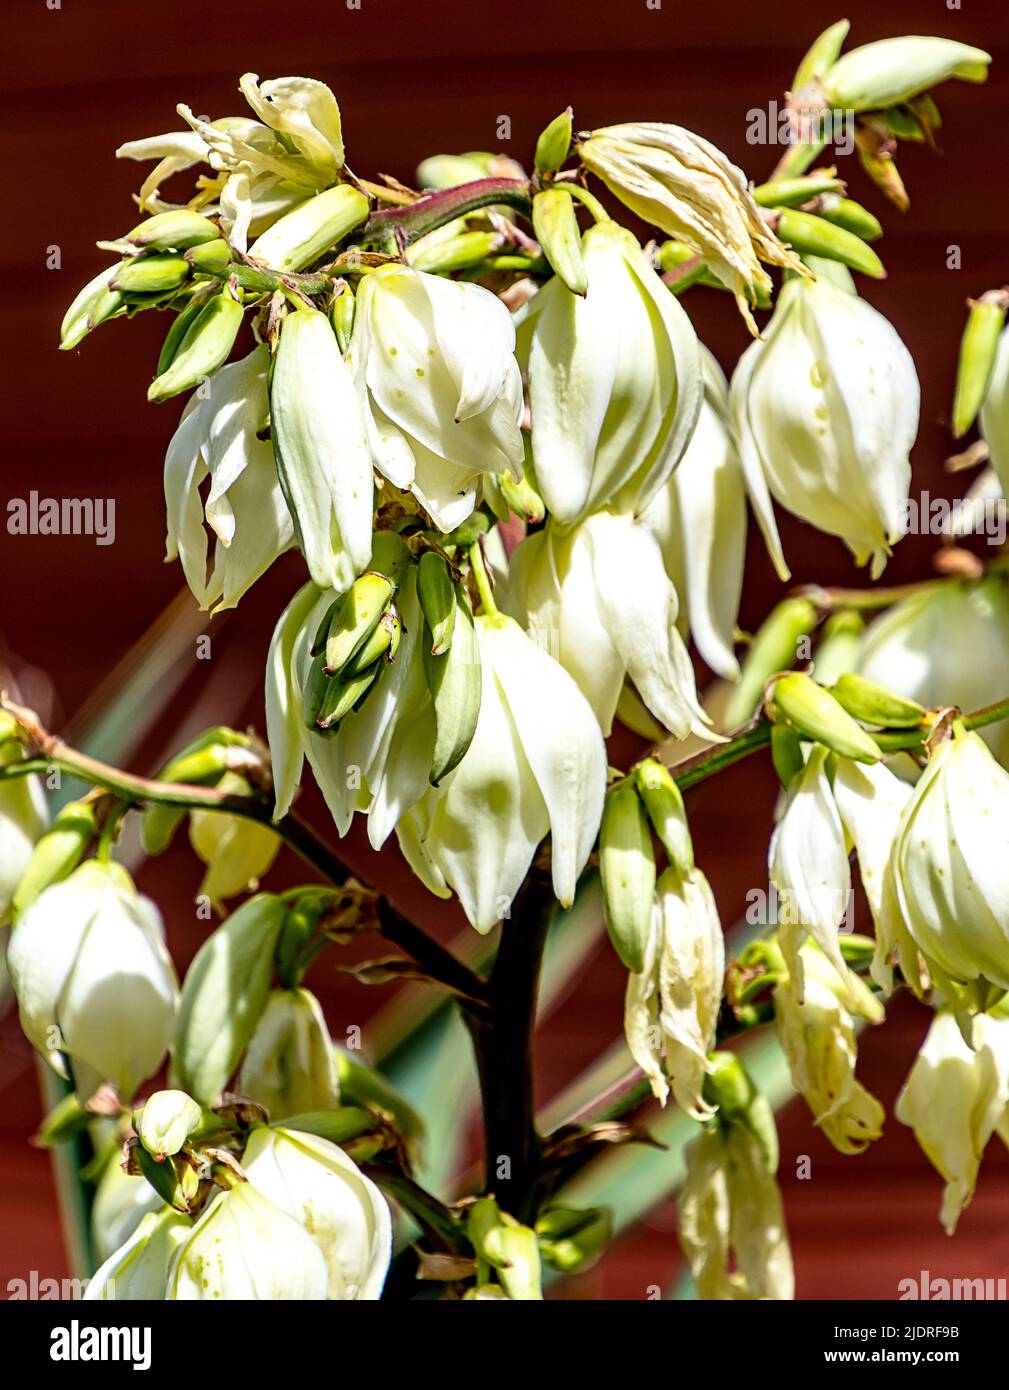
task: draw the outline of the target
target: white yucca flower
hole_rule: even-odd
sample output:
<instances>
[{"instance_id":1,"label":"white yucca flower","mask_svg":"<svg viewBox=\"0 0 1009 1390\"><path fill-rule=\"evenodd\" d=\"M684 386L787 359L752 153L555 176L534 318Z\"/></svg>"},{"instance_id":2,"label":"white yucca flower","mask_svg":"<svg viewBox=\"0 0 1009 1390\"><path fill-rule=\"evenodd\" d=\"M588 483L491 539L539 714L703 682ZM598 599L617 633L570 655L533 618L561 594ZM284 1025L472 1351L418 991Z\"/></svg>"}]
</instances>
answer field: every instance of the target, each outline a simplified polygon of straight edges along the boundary
<instances>
[{"instance_id":1,"label":"white yucca flower","mask_svg":"<svg viewBox=\"0 0 1009 1390\"><path fill-rule=\"evenodd\" d=\"M862 998L861 1014L867 1018L876 1015L876 1004L866 986L851 975L843 986L834 967L817 947L802 947L803 981L801 997L788 976L774 990L774 1006L778 1037L789 1064L794 1085L807 1102L819 1128L841 1153L858 1154L882 1134L884 1109L855 1077L857 1050L854 1022L845 1001L855 989Z\"/></svg>"},{"instance_id":2,"label":"white yucca flower","mask_svg":"<svg viewBox=\"0 0 1009 1390\"><path fill-rule=\"evenodd\" d=\"M294 541L292 522L279 485L271 443L258 437L268 418L267 375L270 352L262 345L242 360L222 367L188 403L166 454L164 476L167 517L166 560L180 559L188 585L202 608L233 608L246 591ZM214 536L213 563L208 574L208 540L205 521ZM208 479L210 484L205 499L201 490Z\"/></svg>"},{"instance_id":3,"label":"white yucca flower","mask_svg":"<svg viewBox=\"0 0 1009 1390\"><path fill-rule=\"evenodd\" d=\"M955 704L965 711L980 709L1002 698L1009 689L1009 589L1002 574L992 574L977 582L946 581L922 588L894 605L870 624L859 642L854 670L877 683L930 709ZM1009 763L1009 726L1001 722L979 732L1002 764Z\"/></svg>"},{"instance_id":4,"label":"white yucca flower","mask_svg":"<svg viewBox=\"0 0 1009 1390\"><path fill-rule=\"evenodd\" d=\"M466 519L475 505L478 481L483 473L521 472L523 448L519 422L522 410L521 375L514 355L515 331L511 316L499 299L481 286L449 280L400 265L386 265L364 277L358 292L353 333L346 357L360 394L373 465L396 487L412 491L440 530L449 531Z\"/></svg>"},{"instance_id":5,"label":"white yucca flower","mask_svg":"<svg viewBox=\"0 0 1009 1390\"><path fill-rule=\"evenodd\" d=\"M127 872L118 864L93 860L85 862L66 879L45 889L19 918L12 931L7 962L18 999L22 1027L31 1042L56 1070L66 1075L66 1058L70 1059L79 1093L87 1097L102 1081L113 1083L127 1102L140 1084L160 1067L173 1035L178 995L175 972L165 947L161 917L152 901L138 894Z\"/></svg>"},{"instance_id":6,"label":"white yucca flower","mask_svg":"<svg viewBox=\"0 0 1009 1390\"><path fill-rule=\"evenodd\" d=\"M954 724L954 734L936 749L904 808L892 848L889 869L901 924L920 952L933 979L967 1015L988 1009L1001 992L1009 989L1009 857L1006 852L1009 817L1009 773L997 763L980 737Z\"/></svg>"},{"instance_id":7,"label":"white yucca flower","mask_svg":"<svg viewBox=\"0 0 1009 1390\"><path fill-rule=\"evenodd\" d=\"M678 1200L679 1239L702 1300L791 1300L794 1295L794 1275L779 1187L758 1138L744 1125L731 1124L724 1129L718 1123L709 1125L686 1148L686 1174Z\"/></svg>"},{"instance_id":8,"label":"white yucca flower","mask_svg":"<svg viewBox=\"0 0 1009 1390\"><path fill-rule=\"evenodd\" d=\"M870 563L873 578L881 574L892 546L905 532L910 469L909 454L918 428L920 392L913 359L890 322L856 294L849 276L818 271L817 280L792 279L781 289L770 325L742 356L732 379L731 398L741 456L754 509L780 577L789 577L773 512L772 499L802 519L845 542L859 564Z\"/></svg>"},{"instance_id":9,"label":"white yucca flower","mask_svg":"<svg viewBox=\"0 0 1009 1390\"><path fill-rule=\"evenodd\" d=\"M950 1009L937 1010L894 1107L895 1118L912 1128L920 1146L945 1182L940 1219L948 1234L953 1235L960 1215L972 1198L985 1146L995 1131L1009 1145L1009 1018L982 1014L973 1023L973 1047L968 1046Z\"/></svg>"},{"instance_id":10,"label":"white yucca flower","mask_svg":"<svg viewBox=\"0 0 1009 1390\"><path fill-rule=\"evenodd\" d=\"M625 1032L631 1054L646 1076L656 1098L664 1105L671 1085L676 1102L695 1119L708 1119L713 1108L701 1097L710 1051L714 1048L725 974L724 938L715 902L706 878L698 868L684 876L671 867L659 879L643 971L629 974L625 1003Z\"/></svg>"},{"instance_id":11,"label":"white yucca flower","mask_svg":"<svg viewBox=\"0 0 1009 1390\"><path fill-rule=\"evenodd\" d=\"M679 464L641 516L660 542L666 569L681 602L678 626L685 639L688 629L701 656L711 669L726 679L737 679L740 669L733 650L743 580L746 540L746 488L731 421L727 382L712 354L701 346L704 394L696 426Z\"/></svg>"},{"instance_id":12,"label":"white yucca flower","mask_svg":"<svg viewBox=\"0 0 1009 1390\"><path fill-rule=\"evenodd\" d=\"M241 251L247 250L248 236L259 233L306 198L336 182L344 157L340 111L332 91L323 83L311 78L288 77L261 81L255 74L245 74L238 85L260 120L245 116L225 117L207 122L181 104L177 109L191 129L126 142L117 151L117 157L141 161L158 160L143 184L138 199L142 211L157 213L182 205L161 199L160 186L174 175L205 163L218 178L217 197L200 205L203 213L218 213L228 239Z\"/></svg>"},{"instance_id":13,"label":"white yucca flower","mask_svg":"<svg viewBox=\"0 0 1009 1390\"><path fill-rule=\"evenodd\" d=\"M606 751L596 718L574 681L509 618L500 615L482 615L475 619L483 672L481 705L475 735L460 764L436 787L431 787L397 827L400 846L414 871L434 893L447 897L454 889L471 924L484 933L507 914L541 841L550 832L554 894L564 906L573 901L577 879L590 854L599 827L606 784Z\"/></svg>"},{"instance_id":14,"label":"white yucca flower","mask_svg":"<svg viewBox=\"0 0 1009 1390\"><path fill-rule=\"evenodd\" d=\"M537 487L557 524L569 525L606 506L633 514L643 509L667 479L683 453L697 419L701 393L697 340L688 316L660 280L629 231L608 220L587 229L582 243L589 288L584 296L573 294L557 276L546 284L523 311L519 333L528 362L533 455Z\"/></svg>"},{"instance_id":15,"label":"white yucca flower","mask_svg":"<svg viewBox=\"0 0 1009 1390\"><path fill-rule=\"evenodd\" d=\"M597 129L578 146L583 164L604 181L613 193L640 218L688 244L733 294L753 333L757 333L746 301L755 302L758 291L769 291L772 282L760 262L801 270L799 259L771 233L747 187L746 176L716 146L680 126L656 122L634 122Z\"/></svg>"},{"instance_id":16,"label":"white yucca flower","mask_svg":"<svg viewBox=\"0 0 1009 1390\"><path fill-rule=\"evenodd\" d=\"M692 663L678 628L679 598L665 568L660 544L650 526L627 515L598 511L569 531L562 531L551 524L525 541L514 551L507 586L507 607L526 627L531 637L553 655L572 676L594 710L604 734L609 734L626 679L631 681L642 701L660 723L680 740L692 732L704 737L709 723L698 702Z\"/></svg>"}]
</instances>

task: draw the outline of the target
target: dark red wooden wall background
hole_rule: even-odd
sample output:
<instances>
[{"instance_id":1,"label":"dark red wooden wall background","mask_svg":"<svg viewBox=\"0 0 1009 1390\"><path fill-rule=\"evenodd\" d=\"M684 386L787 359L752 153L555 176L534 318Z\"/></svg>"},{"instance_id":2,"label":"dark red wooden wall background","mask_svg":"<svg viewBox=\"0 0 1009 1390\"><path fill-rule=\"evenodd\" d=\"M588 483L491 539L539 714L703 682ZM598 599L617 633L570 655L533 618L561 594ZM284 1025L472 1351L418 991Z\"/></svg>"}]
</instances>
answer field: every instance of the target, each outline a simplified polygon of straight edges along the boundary
<instances>
[{"instance_id":1,"label":"dark red wooden wall background","mask_svg":"<svg viewBox=\"0 0 1009 1390\"><path fill-rule=\"evenodd\" d=\"M758 181L770 170L776 152L746 145L746 112L780 96L806 43L839 13L824 0L780 0L771 8L730 0L711 6L629 0L486 3L315 0L146 6L119 0L22 0L5 13L6 94L0 132L4 193L1 219L3 500L27 495L116 497L117 542L98 548L86 537L0 537L0 627L12 652L51 679L57 728L75 712L180 588L180 571L163 566L162 458L178 409L144 404L162 321L114 325L73 354L56 353L58 320L74 292L103 262L93 243L128 227L141 167L112 159L121 140L177 128L176 101L216 116L243 109L235 87L241 72L314 74L334 86L343 107L350 164L363 175L381 169L409 180L418 159L433 152L495 147L498 116L511 117L510 153L528 161L538 129L569 101L581 127L637 117L678 121L715 140ZM924 389L914 486L953 496L941 465L947 449L946 415L965 296L1009 280L1009 208L1004 171L1009 85L1009 14L1001 0L853 2L846 5L857 43L901 32L937 33L989 48L996 61L986 88L948 87L941 94L943 156L912 148L902 161L913 205L906 219L882 207L849 160L841 172L885 220L889 281L865 289L912 346ZM975 1201L954 1243L938 1227L939 1182L901 1126L890 1120L885 1138L860 1160L841 1158L811 1129L803 1106L792 1105L782 1123L783 1173L801 1297L895 1297L898 1280L924 1269L950 1277L1009 1275L1009 1166L994 1140ZM25 1143L40 1113L32 1058L10 1012L0 1023L0 1297L14 1275L61 1273L64 1261L47 1158ZM261 672L272 622L298 580L298 560L289 556L224 624L211 624L214 658L198 667L171 709L178 718L199 699L205 718L261 723ZM766 768L748 765L693 794L691 820L726 921L740 914L746 888L761 884L773 790ZM539 1079L541 1099L578 1073L619 1030L623 981L615 962L603 953L544 1031ZM671 1209L662 1209L583 1283L582 1296L641 1296L646 1285L667 1282L678 1264ZM863 1077L889 1107L924 1029L924 1014L898 1003L892 1026L863 1041ZM141 881L161 902L183 965L201 939L191 906L200 875L192 858L179 853L148 867ZM797 581L851 579L844 550L796 524L786 526L786 543ZM688 302L700 333L728 366L747 341L727 296L709 295ZM769 565L754 542L744 598L743 625L757 621L776 594ZM379 998L337 982L331 970L315 983L339 1017L365 1018ZM933 543L922 537L903 542L888 574L901 579L926 572ZM412 894L428 923L458 927L459 918ZM412 904L404 870L391 855L380 872ZM790 1181L797 1152L813 1155L814 1180ZM164 751L154 736L137 755L136 767L152 766ZM962 270L946 268L952 244L960 246ZM62 269L46 269L53 246L60 247ZM358 863L374 875L358 837Z\"/></svg>"}]
</instances>

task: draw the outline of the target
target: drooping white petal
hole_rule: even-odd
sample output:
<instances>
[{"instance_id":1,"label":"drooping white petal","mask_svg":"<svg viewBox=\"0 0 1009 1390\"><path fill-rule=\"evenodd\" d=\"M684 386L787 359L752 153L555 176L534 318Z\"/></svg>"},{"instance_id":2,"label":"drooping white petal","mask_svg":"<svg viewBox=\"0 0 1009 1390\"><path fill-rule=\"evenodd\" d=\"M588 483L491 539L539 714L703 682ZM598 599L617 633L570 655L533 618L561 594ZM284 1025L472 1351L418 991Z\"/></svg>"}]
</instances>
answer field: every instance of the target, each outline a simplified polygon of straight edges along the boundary
<instances>
[{"instance_id":1,"label":"drooping white petal","mask_svg":"<svg viewBox=\"0 0 1009 1390\"><path fill-rule=\"evenodd\" d=\"M913 1128L920 1146L946 1183L940 1216L947 1233L952 1236L961 1213L972 1197L985 1147L1009 1106L1009 1019L983 1015L974 1020L974 1049L967 1047L952 1011L937 1011L893 1109L897 1119Z\"/></svg>"},{"instance_id":2,"label":"drooping white petal","mask_svg":"<svg viewBox=\"0 0 1009 1390\"><path fill-rule=\"evenodd\" d=\"M172 1260L167 1297L171 1300L324 1300L327 1296L329 1277L324 1253L303 1225L262 1195L251 1182L243 1182L214 1198Z\"/></svg>"},{"instance_id":3,"label":"drooping white petal","mask_svg":"<svg viewBox=\"0 0 1009 1390\"><path fill-rule=\"evenodd\" d=\"M597 720L572 679L560 665L528 639L512 620L480 618L481 651L492 666L512 718L523 751L542 794L550 820L552 873L555 895L565 907L573 901L576 883L595 841L602 812L606 780L606 755Z\"/></svg>"},{"instance_id":4,"label":"drooping white petal","mask_svg":"<svg viewBox=\"0 0 1009 1390\"><path fill-rule=\"evenodd\" d=\"M847 910L851 891L851 877L844 831L825 768L829 751L821 745L814 745L804 769L797 774L790 788L784 813L773 833L769 850L769 876L779 895L779 938L798 996L802 998L803 962L799 951L808 936L812 936L834 966L843 982L849 972L841 954L837 930Z\"/></svg>"},{"instance_id":5,"label":"drooping white petal","mask_svg":"<svg viewBox=\"0 0 1009 1390\"><path fill-rule=\"evenodd\" d=\"M328 1274L328 1299L376 1300L380 1296L391 1256L392 1234L389 1208L377 1187L338 1146L322 1138L295 1130L259 1128L252 1133L242 1161L250 1183L283 1211L306 1226L325 1257Z\"/></svg>"},{"instance_id":6,"label":"drooping white petal","mask_svg":"<svg viewBox=\"0 0 1009 1390\"><path fill-rule=\"evenodd\" d=\"M592 550L593 572L600 613L627 672L647 706L676 737L682 738L691 732L703 735L708 721L697 699L693 672L687 652L676 626L678 601L664 568L660 547L650 529L628 517L601 512L585 523Z\"/></svg>"}]
</instances>

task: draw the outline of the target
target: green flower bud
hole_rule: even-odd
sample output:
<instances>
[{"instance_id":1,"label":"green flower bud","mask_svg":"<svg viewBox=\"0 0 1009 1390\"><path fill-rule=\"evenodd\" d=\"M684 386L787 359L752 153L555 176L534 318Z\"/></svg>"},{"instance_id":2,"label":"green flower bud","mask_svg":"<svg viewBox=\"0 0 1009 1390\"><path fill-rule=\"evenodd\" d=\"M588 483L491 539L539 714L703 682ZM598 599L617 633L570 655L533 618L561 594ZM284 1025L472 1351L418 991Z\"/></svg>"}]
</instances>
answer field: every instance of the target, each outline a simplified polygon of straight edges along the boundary
<instances>
[{"instance_id":1,"label":"green flower bud","mask_svg":"<svg viewBox=\"0 0 1009 1390\"><path fill-rule=\"evenodd\" d=\"M794 209L784 209L779 216L776 229L778 236L795 250L804 255L814 255L837 261L874 278L884 278L886 272L878 255L857 236L831 221Z\"/></svg>"},{"instance_id":2,"label":"green flower bud","mask_svg":"<svg viewBox=\"0 0 1009 1390\"><path fill-rule=\"evenodd\" d=\"M171 1082L206 1105L216 1103L247 1045L266 1004L274 965L274 951L286 910L283 900L268 894L260 894L247 901L211 934L192 962L183 984L170 1075Z\"/></svg>"},{"instance_id":3,"label":"green flower bud","mask_svg":"<svg viewBox=\"0 0 1009 1390\"><path fill-rule=\"evenodd\" d=\"M954 78L980 83L987 79L990 55L981 49L939 37L907 36L886 39L851 50L838 60L821 78L827 103L836 109L857 111L877 110L900 104L944 81Z\"/></svg>"},{"instance_id":4,"label":"green flower bud","mask_svg":"<svg viewBox=\"0 0 1009 1390\"><path fill-rule=\"evenodd\" d=\"M204 243L185 252L184 258L196 274L204 274L219 277L225 274L232 262L231 247L222 239L218 239Z\"/></svg>"},{"instance_id":5,"label":"green flower bud","mask_svg":"<svg viewBox=\"0 0 1009 1390\"><path fill-rule=\"evenodd\" d=\"M793 672L779 678L774 685L773 702L778 715L808 738L821 743L839 755L860 762L877 762L881 756L875 741L842 707L834 697L805 674Z\"/></svg>"},{"instance_id":6,"label":"green flower bud","mask_svg":"<svg viewBox=\"0 0 1009 1390\"><path fill-rule=\"evenodd\" d=\"M588 287L588 277L582 252L581 239L573 197L560 186L538 192L533 199L532 215L534 231L545 256L558 276L573 294L584 295Z\"/></svg>"},{"instance_id":7,"label":"green flower bud","mask_svg":"<svg viewBox=\"0 0 1009 1390\"><path fill-rule=\"evenodd\" d=\"M356 301L354 294L349 285L345 285L333 300L330 310L330 320L338 342L341 352L345 354L350 344L355 319Z\"/></svg>"},{"instance_id":8,"label":"green flower bud","mask_svg":"<svg viewBox=\"0 0 1009 1390\"><path fill-rule=\"evenodd\" d=\"M876 727L917 727L922 723L926 712L917 702L898 695L876 682L854 673L846 672L839 676L830 688L830 692L842 707L855 718Z\"/></svg>"},{"instance_id":9,"label":"green flower bud","mask_svg":"<svg viewBox=\"0 0 1009 1390\"><path fill-rule=\"evenodd\" d=\"M538 137L535 150L534 165L536 171L541 177L554 174L564 163L570 151L573 123L573 112L570 106L566 110L548 124Z\"/></svg>"},{"instance_id":10,"label":"green flower bud","mask_svg":"<svg viewBox=\"0 0 1009 1390\"><path fill-rule=\"evenodd\" d=\"M242 306L227 294L221 292L206 302L187 330L169 367L154 380L148 390L149 401L161 402L192 388L223 365L231 351L241 326L244 312Z\"/></svg>"},{"instance_id":11,"label":"green flower bud","mask_svg":"<svg viewBox=\"0 0 1009 1390\"><path fill-rule=\"evenodd\" d=\"M162 1090L154 1093L137 1113L134 1124L144 1149L159 1163L178 1153L201 1123L203 1113L200 1105L180 1090Z\"/></svg>"},{"instance_id":12,"label":"green flower bud","mask_svg":"<svg viewBox=\"0 0 1009 1390\"><path fill-rule=\"evenodd\" d=\"M797 646L801 639L810 635L816 626L817 612L815 605L808 599L797 597L783 599L772 611L754 636L744 660L739 684L733 692L726 713L726 727L731 729L750 718L760 702L766 683L776 672L792 666L796 659Z\"/></svg>"},{"instance_id":13,"label":"green flower bud","mask_svg":"<svg viewBox=\"0 0 1009 1390\"><path fill-rule=\"evenodd\" d=\"M829 172L824 172L790 178L776 179L753 188L752 195L759 206L771 208L782 208L797 207L815 197L836 193L844 187L844 182Z\"/></svg>"},{"instance_id":14,"label":"green flower bud","mask_svg":"<svg viewBox=\"0 0 1009 1390\"><path fill-rule=\"evenodd\" d=\"M611 1212L606 1207L580 1211L563 1208L552 1208L540 1214L535 1227L542 1256L546 1263L564 1273L583 1271L591 1267L605 1250L612 1238L613 1220Z\"/></svg>"},{"instance_id":15,"label":"green flower bud","mask_svg":"<svg viewBox=\"0 0 1009 1390\"><path fill-rule=\"evenodd\" d=\"M110 288L110 283L120 267L116 266L102 271L84 286L72 302L62 320L60 334L60 350L69 350L77 346L86 335L99 325L126 312L126 304L122 294Z\"/></svg>"},{"instance_id":16,"label":"green flower bud","mask_svg":"<svg viewBox=\"0 0 1009 1390\"><path fill-rule=\"evenodd\" d=\"M493 1198L480 1198L469 1209L467 1233L479 1258L498 1272L499 1280L509 1299L516 1301L536 1301L542 1299L540 1254L535 1231L519 1223L506 1212L502 1212Z\"/></svg>"},{"instance_id":17,"label":"green flower bud","mask_svg":"<svg viewBox=\"0 0 1009 1390\"><path fill-rule=\"evenodd\" d=\"M432 634L431 646L424 645L424 669L435 712L436 734L429 779L432 786L437 786L460 762L472 743L480 714L483 686L481 654L471 610L461 586L453 585L452 629L445 650L439 655L433 650L439 639ZM418 573L418 587L423 573L423 564ZM432 609L436 617L441 609Z\"/></svg>"},{"instance_id":18,"label":"green flower bud","mask_svg":"<svg viewBox=\"0 0 1009 1390\"><path fill-rule=\"evenodd\" d=\"M812 44L797 69L791 87L792 92L797 92L814 80L823 76L838 59L844 42L850 29L850 21L841 20L828 27Z\"/></svg>"},{"instance_id":19,"label":"green flower bud","mask_svg":"<svg viewBox=\"0 0 1009 1390\"><path fill-rule=\"evenodd\" d=\"M425 551L420 557L417 579L418 596L431 641L429 649L432 656L440 656L450 649L455 617L455 589L444 557L433 551Z\"/></svg>"},{"instance_id":20,"label":"green flower bud","mask_svg":"<svg viewBox=\"0 0 1009 1390\"><path fill-rule=\"evenodd\" d=\"M159 356L156 375L160 376L168 370L177 355L186 335L198 317L206 302L205 294L198 295L194 294L187 304L176 315L166 336Z\"/></svg>"},{"instance_id":21,"label":"green flower bud","mask_svg":"<svg viewBox=\"0 0 1009 1390\"><path fill-rule=\"evenodd\" d=\"M771 730L771 748L773 765L782 787L787 789L796 775L802 771L804 764L801 746L801 737L796 729L784 724L774 724Z\"/></svg>"},{"instance_id":22,"label":"green flower bud","mask_svg":"<svg viewBox=\"0 0 1009 1390\"><path fill-rule=\"evenodd\" d=\"M819 217L853 234L864 242L871 242L882 236L883 230L880 221L860 204L855 201L837 194L827 193L821 198L818 210Z\"/></svg>"},{"instance_id":23,"label":"green flower bud","mask_svg":"<svg viewBox=\"0 0 1009 1390\"><path fill-rule=\"evenodd\" d=\"M127 233L124 240L142 249L152 251L174 251L178 252L222 238L219 228L206 217L187 208L180 208L158 214L144 220Z\"/></svg>"},{"instance_id":24,"label":"green flower bud","mask_svg":"<svg viewBox=\"0 0 1009 1390\"><path fill-rule=\"evenodd\" d=\"M475 153L458 155L443 154L432 156L422 161L417 170L418 186L424 189L438 190L451 188L487 177L488 166L495 156L488 153Z\"/></svg>"},{"instance_id":25,"label":"green flower bud","mask_svg":"<svg viewBox=\"0 0 1009 1390\"><path fill-rule=\"evenodd\" d=\"M634 974L643 971L653 914L656 871L649 821L634 779L627 778L607 793L599 836L599 859L606 919L611 941L623 965Z\"/></svg>"},{"instance_id":26,"label":"green flower bud","mask_svg":"<svg viewBox=\"0 0 1009 1390\"><path fill-rule=\"evenodd\" d=\"M454 236L438 237L437 233L421 239L407 250L407 263L418 271L445 275L477 265L500 249L504 240L500 232L475 230L461 232Z\"/></svg>"},{"instance_id":27,"label":"green flower bud","mask_svg":"<svg viewBox=\"0 0 1009 1390\"><path fill-rule=\"evenodd\" d=\"M366 196L350 184L339 184L300 204L273 223L249 248L249 257L277 271L300 271L320 258L323 253L333 248L368 216L369 204Z\"/></svg>"},{"instance_id":28,"label":"green flower bud","mask_svg":"<svg viewBox=\"0 0 1009 1390\"><path fill-rule=\"evenodd\" d=\"M973 423L987 396L995 366L1000 337L1009 305L1009 296L1004 290L987 292L971 303L966 327L961 341L952 416L953 434L958 438L964 435Z\"/></svg>"},{"instance_id":29,"label":"green flower bud","mask_svg":"<svg viewBox=\"0 0 1009 1390\"><path fill-rule=\"evenodd\" d=\"M325 668L327 675L338 675L344 672L352 658L362 649L376 629L394 592L393 582L383 574L369 571L355 580L331 620L325 643Z\"/></svg>"},{"instance_id":30,"label":"green flower bud","mask_svg":"<svg viewBox=\"0 0 1009 1390\"><path fill-rule=\"evenodd\" d=\"M647 759L638 765L635 771L637 789L652 825L666 851L671 865L684 877L694 870L693 848L681 793L672 775L664 765L653 759Z\"/></svg>"},{"instance_id":31,"label":"green flower bud","mask_svg":"<svg viewBox=\"0 0 1009 1390\"><path fill-rule=\"evenodd\" d=\"M178 288L191 276L191 265L183 255L167 252L150 252L122 261L110 284L110 288L124 294L141 294Z\"/></svg>"}]
</instances>

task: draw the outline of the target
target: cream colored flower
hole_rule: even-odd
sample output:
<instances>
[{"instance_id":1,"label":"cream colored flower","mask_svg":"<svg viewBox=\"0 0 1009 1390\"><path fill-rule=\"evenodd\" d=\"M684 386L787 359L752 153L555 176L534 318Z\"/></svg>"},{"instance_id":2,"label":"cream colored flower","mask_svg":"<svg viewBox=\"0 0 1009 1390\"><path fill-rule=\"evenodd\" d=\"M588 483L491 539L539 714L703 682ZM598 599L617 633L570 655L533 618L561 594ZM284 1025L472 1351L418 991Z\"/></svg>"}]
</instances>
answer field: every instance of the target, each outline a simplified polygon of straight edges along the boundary
<instances>
[{"instance_id":1,"label":"cream colored flower","mask_svg":"<svg viewBox=\"0 0 1009 1390\"><path fill-rule=\"evenodd\" d=\"M597 512L566 532L551 524L522 543L513 554L507 588L507 605L536 641L570 673L592 707L604 733L609 734L626 679L630 679L648 710L678 738L707 735L708 721L698 701L692 664L677 625L679 598L664 566L660 545L646 521L609 512Z\"/></svg>"},{"instance_id":2,"label":"cream colored flower","mask_svg":"<svg viewBox=\"0 0 1009 1390\"><path fill-rule=\"evenodd\" d=\"M668 575L682 602L677 623L684 639L688 629L702 658L719 676L736 680L740 669L733 650L743 580L746 540L746 487L733 432L726 380L713 356L701 346L704 392L697 424L678 466L641 515L659 541Z\"/></svg>"},{"instance_id":3,"label":"cream colored flower","mask_svg":"<svg viewBox=\"0 0 1009 1390\"><path fill-rule=\"evenodd\" d=\"M201 607L221 610L234 607L252 584L294 543L293 525L279 484L271 443L258 437L270 413L266 389L269 352L263 345L241 360L222 367L187 405L166 454L164 476L167 517L166 560L179 559L190 588ZM208 574L208 542L205 521L215 538L212 566ZM204 500L202 489L208 477L211 483Z\"/></svg>"},{"instance_id":4,"label":"cream colored flower","mask_svg":"<svg viewBox=\"0 0 1009 1390\"><path fill-rule=\"evenodd\" d=\"M944 1009L936 1012L893 1111L900 1122L912 1127L919 1144L945 1182L940 1218L949 1236L954 1233L960 1214L972 1198L985 1146L995 1130L1009 1144L1006 1109L1009 1104L1009 1018L982 1015L973 1020L974 1048L967 1046L952 1012Z\"/></svg>"},{"instance_id":5,"label":"cream colored flower","mask_svg":"<svg viewBox=\"0 0 1009 1390\"><path fill-rule=\"evenodd\" d=\"M695 1119L707 1119L714 1111L701 1095L708 1066L708 1053L714 1048L725 973L724 938L715 902L706 878L697 868L685 876L669 868L659 880L643 971L629 974L625 1002L625 1032L631 1054L644 1072L657 1099L664 1105L671 1085L676 1102Z\"/></svg>"},{"instance_id":6,"label":"cream colored flower","mask_svg":"<svg viewBox=\"0 0 1009 1390\"><path fill-rule=\"evenodd\" d=\"M850 979L843 989L836 970L818 949L808 945L801 950L803 969L803 992L801 998L788 977L774 989L774 1005L778 1036L790 1067L793 1083L808 1103L817 1125L841 1153L858 1154L881 1135L884 1116L883 1106L855 1079L857 1049L854 1025L845 1000L853 986ZM873 1011L871 996L863 1002L862 1014L869 1017ZM860 981L859 988L869 994Z\"/></svg>"},{"instance_id":7,"label":"cream colored flower","mask_svg":"<svg viewBox=\"0 0 1009 1390\"><path fill-rule=\"evenodd\" d=\"M859 564L870 563L874 579L881 573L894 543L904 534L910 470L909 453L918 430L920 392L913 359L889 321L855 293L849 276L837 283L821 274L816 280L794 279L784 285L764 336L743 353L732 379L731 400L741 454L752 503L780 577L789 577L773 512L772 497L793 514L845 542Z\"/></svg>"},{"instance_id":8,"label":"cream colored flower","mask_svg":"<svg viewBox=\"0 0 1009 1390\"><path fill-rule=\"evenodd\" d=\"M478 481L483 473L521 472L523 449L519 422L522 410L521 378L514 354L515 331L511 316L498 298L479 285L449 280L400 265L386 265L364 277L358 292L353 334L346 356L362 402L372 463L395 487L412 491L439 528L448 532L467 518L475 504Z\"/></svg>"},{"instance_id":9,"label":"cream colored flower","mask_svg":"<svg viewBox=\"0 0 1009 1390\"><path fill-rule=\"evenodd\" d=\"M746 301L755 302L757 290L769 291L772 282L760 262L801 270L800 260L769 231L747 187L745 175L714 145L680 126L654 122L637 122L610 126L592 132L578 147L582 161L638 216L691 246L713 272L732 292L753 333L757 333Z\"/></svg>"},{"instance_id":10,"label":"cream colored flower","mask_svg":"<svg viewBox=\"0 0 1009 1390\"><path fill-rule=\"evenodd\" d=\"M554 893L564 906L573 901L577 879L590 854L599 827L606 782L605 748L596 718L572 678L508 617L483 615L475 619L484 676L479 718L473 740L457 768L423 796L396 826L400 845L411 867L433 892L446 897L454 889L472 925L484 933L507 914L541 841L550 832Z\"/></svg>"},{"instance_id":11,"label":"cream colored flower","mask_svg":"<svg viewBox=\"0 0 1009 1390\"><path fill-rule=\"evenodd\" d=\"M587 229L582 242L589 288L584 296L571 293L557 276L546 284L522 312L519 341L527 343L533 455L537 486L556 524L568 526L605 507L634 514L641 511L663 485L681 457L694 428L702 397L696 335L686 313L662 284L629 231L608 220Z\"/></svg>"}]
</instances>

